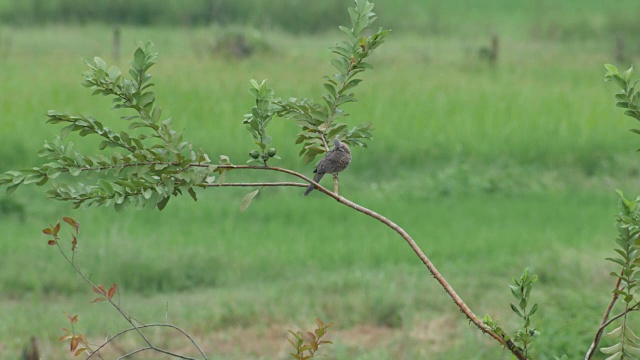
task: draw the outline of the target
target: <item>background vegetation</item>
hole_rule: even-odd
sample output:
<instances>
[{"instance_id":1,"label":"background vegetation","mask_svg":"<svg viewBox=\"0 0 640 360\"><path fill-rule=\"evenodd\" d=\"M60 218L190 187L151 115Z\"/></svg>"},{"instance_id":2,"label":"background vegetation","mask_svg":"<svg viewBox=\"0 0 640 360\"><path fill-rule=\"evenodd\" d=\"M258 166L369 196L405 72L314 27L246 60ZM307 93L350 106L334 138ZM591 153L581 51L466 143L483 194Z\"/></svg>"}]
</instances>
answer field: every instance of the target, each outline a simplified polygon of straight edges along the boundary
<instances>
[{"instance_id":1,"label":"background vegetation","mask_svg":"<svg viewBox=\"0 0 640 360\"><path fill-rule=\"evenodd\" d=\"M564 353L575 359L586 350L610 294L612 265L602 260L611 253L617 187L629 194L637 193L636 138L626 130L634 125L614 107L613 86L603 83L603 63L614 61L615 36L627 37L623 68L639 59L637 2L582 1L578 10L573 2L530 1L430 2L404 0L375 4L381 23L395 31L373 57L374 71L368 74L358 92L360 102L348 106L355 123L370 119L377 128L369 150L355 149L353 164L341 176L341 193L393 219L409 231L478 316L487 312L507 326L518 321L510 316L508 281L527 266L540 277L532 300L539 303L540 354L543 359ZM31 336L38 336L47 358L65 358L66 348L55 341L66 320L61 311L81 313L80 329L97 341L116 328L111 313L99 314L100 304L87 304L94 297L46 244L38 230L63 215L76 216L82 224L82 264L98 282L118 282L132 312L145 322L164 318L168 306L168 318L194 333L216 359L282 358L287 346L285 328L307 328L315 316L337 322L331 359L429 358L434 359L508 359L508 355L471 329L396 235L316 194L305 199L296 189L263 190L246 213L237 211L245 191L214 189L200 193L197 204L186 198L173 202L164 212L102 209L80 212L47 200L42 191L27 187L0 201L0 319L0 358L15 358ZM122 66L125 61L112 56L112 18L121 22L123 60L133 48L133 39L154 40L160 52L160 62L153 70L159 104L185 129L185 135L213 156L225 152L238 164L245 160L252 141L240 121L252 105L247 80L268 78L278 96L319 97L322 75L330 71L328 48L341 36L333 29L346 22L344 11L351 1L269 1L251 8L249 1L209 2L128 2L127 16L117 16L119 2L112 2L113 12L106 11L107 2L37 1L0 1L0 121L3 129L0 145L0 172L34 164L36 150L58 130L43 123L48 109L90 114L114 127L124 126L105 98L93 97L81 86L82 56L99 55ZM213 51L228 22L242 25L265 47L247 59L237 60ZM284 165L311 174L312 166L303 166L292 140L297 128L283 120L270 126ZM492 66L479 54L494 33L500 37L498 64ZM208 18L202 7L218 4L228 12Z\"/></svg>"}]
</instances>

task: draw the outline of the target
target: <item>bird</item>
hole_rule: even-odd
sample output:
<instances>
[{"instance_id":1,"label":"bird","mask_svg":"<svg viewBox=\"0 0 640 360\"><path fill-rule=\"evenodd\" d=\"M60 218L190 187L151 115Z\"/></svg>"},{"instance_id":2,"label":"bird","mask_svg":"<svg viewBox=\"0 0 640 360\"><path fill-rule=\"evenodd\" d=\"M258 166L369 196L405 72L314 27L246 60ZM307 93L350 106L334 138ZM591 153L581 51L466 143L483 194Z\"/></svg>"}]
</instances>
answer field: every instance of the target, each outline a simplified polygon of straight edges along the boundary
<instances>
[{"instance_id":1,"label":"bird","mask_svg":"<svg viewBox=\"0 0 640 360\"><path fill-rule=\"evenodd\" d=\"M317 183L321 180L324 175L328 173L332 174L336 174L346 169L352 159L351 153L349 147L343 143L336 137L334 140L334 148L328 151L325 155L318 163L314 171L315 175L313 180ZM305 197L315 188L315 184L310 184L304 193Z\"/></svg>"}]
</instances>

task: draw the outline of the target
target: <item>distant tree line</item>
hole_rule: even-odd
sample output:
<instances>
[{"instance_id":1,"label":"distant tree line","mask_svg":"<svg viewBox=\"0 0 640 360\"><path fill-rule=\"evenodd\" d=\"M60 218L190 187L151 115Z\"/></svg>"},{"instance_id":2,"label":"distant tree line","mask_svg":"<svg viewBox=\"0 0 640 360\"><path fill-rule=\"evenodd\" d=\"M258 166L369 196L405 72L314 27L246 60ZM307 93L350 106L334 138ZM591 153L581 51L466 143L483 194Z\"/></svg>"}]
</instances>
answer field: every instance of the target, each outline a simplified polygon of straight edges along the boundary
<instances>
[{"instance_id":1,"label":"distant tree line","mask_svg":"<svg viewBox=\"0 0 640 360\"><path fill-rule=\"evenodd\" d=\"M262 28L274 28L296 33L306 33L327 30L327 24L343 23L349 19L343 10L347 3L351 6L351 1L335 0L312 1L306 0L271 0L267 1L249 0L90 0L0 0L0 21L5 24L20 25L38 25L52 23L90 23L99 22L113 24L152 25L175 25L182 26L237 23Z\"/></svg>"}]
</instances>

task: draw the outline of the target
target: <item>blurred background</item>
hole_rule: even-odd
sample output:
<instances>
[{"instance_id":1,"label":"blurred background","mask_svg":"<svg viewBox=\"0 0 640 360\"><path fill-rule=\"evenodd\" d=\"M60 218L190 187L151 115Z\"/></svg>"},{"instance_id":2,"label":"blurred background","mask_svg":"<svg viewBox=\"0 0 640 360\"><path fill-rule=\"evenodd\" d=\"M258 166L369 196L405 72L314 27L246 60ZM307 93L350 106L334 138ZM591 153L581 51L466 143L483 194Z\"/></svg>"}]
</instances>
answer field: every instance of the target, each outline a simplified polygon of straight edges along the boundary
<instances>
[{"instance_id":1,"label":"blurred background","mask_svg":"<svg viewBox=\"0 0 640 360\"><path fill-rule=\"evenodd\" d=\"M571 360L585 355L610 297L615 267L603 259L614 255L616 187L633 199L637 192L639 137L627 131L635 125L614 103L615 86L603 82L605 62L626 69L640 60L640 2L554 1L375 0L376 27L392 28L391 36L370 58L374 67L355 91L358 102L346 105L350 125L370 121L377 127L367 149L353 148L353 162L340 178L341 194L405 227L477 316L489 314L510 332L520 325L508 306L513 301L507 285L527 267L540 277L531 297L540 305L532 323L542 334L536 345L540 360L567 354ZM218 188L199 192L197 203L188 197L173 199L164 211L102 208L80 211L46 198L46 187L24 186L11 196L0 198L0 358L19 358L35 339L42 359L70 359L66 344L56 342L68 324L63 312L81 315L75 329L95 344L127 325L104 303L90 304L93 295L39 231L63 216L74 216L82 224L79 261L95 282L120 285L123 306L145 323L167 320L192 333L212 359L285 359L289 350L285 330L312 329L314 317L336 322L326 354L329 359L510 359L508 353L472 328L398 235L381 225L314 192L307 198L296 188L264 189L246 212L239 212L240 199L251 190ZM127 68L138 40L154 42L161 57L152 70L157 102L195 147L202 147L213 160L223 153L235 164L244 164L254 145L241 120L253 105L248 81L266 79L279 97L321 98L322 76L333 73L327 48L343 38L337 26L349 24L350 0L206 0L162 1L0 0L0 172L42 164L36 152L59 133L59 128L44 123L50 109L93 116L117 131L128 128L108 98L94 96L80 85L85 67L80 58L100 56L110 65ZM282 160L277 164L310 175L314 167L301 161L295 139L298 127L287 120L277 120L269 127ZM172 333L152 333L160 345L196 356L183 340ZM141 345L133 335L108 348L106 358L115 358ZM70 135L77 151L98 154L97 142ZM227 181L254 181L265 174L230 173ZM292 181L282 174L272 179Z\"/></svg>"}]
</instances>

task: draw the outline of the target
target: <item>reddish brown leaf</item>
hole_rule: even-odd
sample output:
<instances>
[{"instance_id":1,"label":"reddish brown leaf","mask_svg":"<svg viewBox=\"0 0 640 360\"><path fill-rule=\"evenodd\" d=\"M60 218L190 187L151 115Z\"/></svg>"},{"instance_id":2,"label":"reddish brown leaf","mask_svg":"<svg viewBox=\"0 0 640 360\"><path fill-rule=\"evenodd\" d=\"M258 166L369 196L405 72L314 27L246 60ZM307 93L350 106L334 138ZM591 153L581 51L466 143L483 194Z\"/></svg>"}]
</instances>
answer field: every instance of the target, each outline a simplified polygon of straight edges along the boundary
<instances>
[{"instance_id":1,"label":"reddish brown leaf","mask_svg":"<svg viewBox=\"0 0 640 360\"><path fill-rule=\"evenodd\" d=\"M42 230L43 233L48 235L52 235L53 234L53 230L50 228L46 228Z\"/></svg>"},{"instance_id":2,"label":"reddish brown leaf","mask_svg":"<svg viewBox=\"0 0 640 360\"><path fill-rule=\"evenodd\" d=\"M83 347L81 348L79 348L75 351L74 356L78 356L80 355L84 352L88 350L87 348Z\"/></svg>"},{"instance_id":3,"label":"reddish brown leaf","mask_svg":"<svg viewBox=\"0 0 640 360\"><path fill-rule=\"evenodd\" d=\"M59 221L58 221L53 229L53 235L56 236L59 232L60 228L60 224Z\"/></svg>"},{"instance_id":4,"label":"reddish brown leaf","mask_svg":"<svg viewBox=\"0 0 640 360\"><path fill-rule=\"evenodd\" d=\"M93 292L94 292L101 295L106 295L107 293L106 289L105 289L104 285L101 284L93 288Z\"/></svg>"},{"instance_id":5,"label":"reddish brown leaf","mask_svg":"<svg viewBox=\"0 0 640 360\"><path fill-rule=\"evenodd\" d=\"M65 328L60 329L62 330L68 334L71 334L71 331Z\"/></svg>"},{"instance_id":6,"label":"reddish brown leaf","mask_svg":"<svg viewBox=\"0 0 640 360\"><path fill-rule=\"evenodd\" d=\"M73 218L67 217L63 217L63 221L64 221L70 225L76 232L77 234L79 227L79 223Z\"/></svg>"},{"instance_id":7,"label":"reddish brown leaf","mask_svg":"<svg viewBox=\"0 0 640 360\"><path fill-rule=\"evenodd\" d=\"M96 298L91 302L94 303L103 301L107 300L105 298L101 297L97 298Z\"/></svg>"},{"instance_id":8,"label":"reddish brown leaf","mask_svg":"<svg viewBox=\"0 0 640 360\"><path fill-rule=\"evenodd\" d=\"M77 237L74 235L72 235L73 240L72 241L72 251L75 251L77 248Z\"/></svg>"},{"instance_id":9,"label":"reddish brown leaf","mask_svg":"<svg viewBox=\"0 0 640 360\"><path fill-rule=\"evenodd\" d=\"M70 351L73 352L75 351L78 345L78 341L76 337L75 336L71 338L70 347Z\"/></svg>"},{"instance_id":10,"label":"reddish brown leaf","mask_svg":"<svg viewBox=\"0 0 640 360\"><path fill-rule=\"evenodd\" d=\"M108 293L108 298L111 299L112 299L117 290L117 285L115 282L109 290Z\"/></svg>"},{"instance_id":11,"label":"reddish brown leaf","mask_svg":"<svg viewBox=\"0 0 640 360\"><path fill-rule=\"evenodd\" d=\"M73 337L70 335L65 335L61 337L57 340L60 342L63 342Z\"/></svg>"},{"instance_id":12,"label":"reddish brown leaf","mask_svg":"<svg viewBox=\"0 0 640 360\"><path fill-rule=\"evenodd\" d=\"M75 316L71 315L67 314L69 313L64 312L65 316L67 317L69 321L72 321L72 318ZM69 334L70 332L68 330L64 329L62 329L68 332Z\"/></svg>"},{"instance_id":13,"label":"reddish brown leaf","mask_svg":"<svg viewBox=\"0 0 640 360\"><path fill-rule=\"evenodd\" d=\"M52 245L52 246L57 244L57 241L52 239L53 240L49 240L48 243L48 245Z\"/></svg>"},{"instance_id":14,"label":"reddish brown leaf","mask_svg":"<svg viewBox=\"0 0 640 360\"><path fill-rule=\"evenodd\" d=\"M71 324L75 324L76 323L78 319L78 315L74 315L71 319Z\"/></svg>"}]
</instances>

